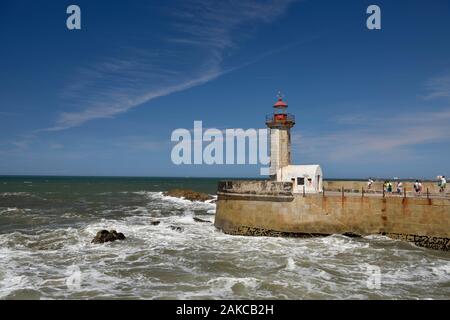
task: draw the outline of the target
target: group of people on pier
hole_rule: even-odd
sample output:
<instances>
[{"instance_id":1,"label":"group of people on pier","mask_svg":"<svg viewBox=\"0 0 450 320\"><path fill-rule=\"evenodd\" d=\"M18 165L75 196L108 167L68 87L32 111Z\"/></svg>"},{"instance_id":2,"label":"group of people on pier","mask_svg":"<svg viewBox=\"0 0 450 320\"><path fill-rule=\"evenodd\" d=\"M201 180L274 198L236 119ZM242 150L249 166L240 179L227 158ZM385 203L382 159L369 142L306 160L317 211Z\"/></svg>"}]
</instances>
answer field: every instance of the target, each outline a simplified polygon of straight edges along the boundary
<instances>
[{"instance_id":1,"label":"group of people on pier","mask_svg":"<svg viewBox=\"0 0 450 320\"><path fill-rule=\"evenodd\" d=\"M394 191L393 184L390 180L385 180L383 186L383 188L384 192L389 193L394 193L400 194L404 193L404 186L402 181L398 180L396 182L396 188L395 192ZM437 176L439 192L444 193L446 189L446 180L445 176ZM416 195L420 195L423 191L423 187L422 183L418 180L416 180L413 185L414 191ZM367 184L367 189L371 191L374 181L372 178L369 178Z\"/></svg>"}]
</instances>

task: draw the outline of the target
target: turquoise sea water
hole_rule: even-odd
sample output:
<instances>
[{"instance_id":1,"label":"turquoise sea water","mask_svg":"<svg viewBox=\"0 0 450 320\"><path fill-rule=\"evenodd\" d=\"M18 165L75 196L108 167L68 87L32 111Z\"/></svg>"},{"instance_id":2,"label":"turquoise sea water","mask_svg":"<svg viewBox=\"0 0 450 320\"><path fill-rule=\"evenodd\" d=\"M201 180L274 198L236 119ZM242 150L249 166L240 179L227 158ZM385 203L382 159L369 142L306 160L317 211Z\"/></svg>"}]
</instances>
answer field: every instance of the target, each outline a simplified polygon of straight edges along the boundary
<instances>
[{"instance_id":1,"label":"turquoise sea water","mask_svg":"<svg viewBox=\"0 0 450 320\"><path fill-rule=\"evenodd\" d=\"M356 239L338 235L315 239L257 238L226 235L215 229L212 224L195 222L194 216L213 222L216 204L195 202L164 196L161 192L174 188L185 188L215 194L218 179L164 178L27 177L0 177L0 299L220 299L224 298L327 299L418 299L450 299L450 254L417 247L411 244L378 236ZM91 240L100 229L115 229L126 234L127 240L99 245L90 244ZM370 285L374 268L380 271L380 285L376 288ZM160 225L151 225L152 220L160 220Z\"/></svg>"}]
</instances>

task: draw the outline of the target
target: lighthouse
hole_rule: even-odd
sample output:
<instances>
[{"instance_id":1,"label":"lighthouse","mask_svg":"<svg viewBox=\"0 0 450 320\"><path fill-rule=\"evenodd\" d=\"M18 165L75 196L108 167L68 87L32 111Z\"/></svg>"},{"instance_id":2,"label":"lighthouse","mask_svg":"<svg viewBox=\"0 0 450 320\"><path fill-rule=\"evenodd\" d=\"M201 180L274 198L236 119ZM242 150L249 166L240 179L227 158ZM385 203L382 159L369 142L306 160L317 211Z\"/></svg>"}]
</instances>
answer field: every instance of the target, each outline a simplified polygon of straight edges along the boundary
<instances>
[{"instance_id":1,"label":"lighthouse","mask_svg":"<svg viewBox=\"0 0 450 320\"><path fill-rule=\"evenodd\" d=\"M274 111L273 113L266 116L266 124L269 129L270 135L270 165L269 174L271 180L282 180L279 172L281 168L291 165L291 135L290 130L295 124L295 117L291 114L287 113L287 103L283 99L281 93L278 93L278 101L273 105Z\"/></svg>"},{"instance_id":2,"label":"lighthouse","mask_svg":"<svg viewBox=\"0 0 450 320\"><path fill-rule=\"evenodd\" d=\"M273 106L274 110L273 113L266 116L266 124L270 132L270 166L269 171L270 179L274 181L285 182L292 182L293 193L318 193L323 191L322 183L323 179L323 175L321 167L317 164L299 165L292 165L291 160L291 129L295 124L295 119L294 115L287 113L288 104L283 99L282 95L278 93L278 100Z\"/></svg>"}]
</instances>

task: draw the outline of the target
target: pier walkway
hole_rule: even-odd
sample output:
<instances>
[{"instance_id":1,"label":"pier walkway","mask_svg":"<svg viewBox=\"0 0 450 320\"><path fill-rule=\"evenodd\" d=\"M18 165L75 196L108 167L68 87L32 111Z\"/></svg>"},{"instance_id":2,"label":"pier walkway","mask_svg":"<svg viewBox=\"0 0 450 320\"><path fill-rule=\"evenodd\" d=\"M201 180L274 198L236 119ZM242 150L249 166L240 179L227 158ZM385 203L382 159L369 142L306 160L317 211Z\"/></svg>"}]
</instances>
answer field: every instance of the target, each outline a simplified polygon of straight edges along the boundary
<instances>
[{"instance_id":1,"label":"pier walkway","mask_svg":"<svg viewBox=\"0 0 450 320\"><path fill-rule=\"evenodd\" d=\"M395 192L390 193L386 192L365 190L358 191L354 190L342 190L337 189L327 190L325 189L320 195L327 196L334 196L357 197L369 197L404 198L429 199L445 199L450 200L450 192L440 193L422 192L419 194L409 191L404 192L400 194ZM308 196L307 192L304 196Z\"/></svg>"}]
</instances>

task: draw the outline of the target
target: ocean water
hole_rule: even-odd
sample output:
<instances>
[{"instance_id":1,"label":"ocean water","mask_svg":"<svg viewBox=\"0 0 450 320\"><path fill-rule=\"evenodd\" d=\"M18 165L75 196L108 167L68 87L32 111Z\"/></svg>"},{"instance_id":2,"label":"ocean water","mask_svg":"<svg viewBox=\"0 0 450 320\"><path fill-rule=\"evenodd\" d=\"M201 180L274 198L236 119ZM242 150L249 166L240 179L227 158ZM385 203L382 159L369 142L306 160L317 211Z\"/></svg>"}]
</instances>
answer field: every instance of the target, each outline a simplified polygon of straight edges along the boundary
<instances>
[{"instance_id":1,"label":"ocean water","mask_svg":"<svg viewBox=\"0 0 450 320\"><path fill-rule=\"evenodd\" d=\"M193 216L214 222L215 204L195 202L163 196L162 192L174 188L188 188L214 194L218 179L128 178L9 177L0 177L0 299L333 299L450 299L450 253L416 247L410 244L380 236L373 236L357 239L339 235L308 239L228 236L215 229L213 224L194 222ZM89 243L100 229L114 229L125 234L127 240L98 245ZM149 224L153 220L162 221L156 226ZM182 227L178 231L171 227Z\"/></svg>"}]
</instances>

